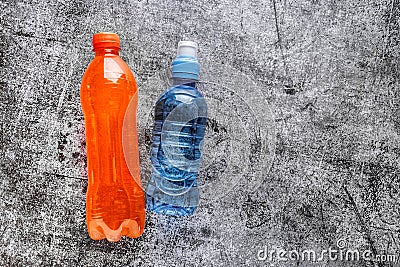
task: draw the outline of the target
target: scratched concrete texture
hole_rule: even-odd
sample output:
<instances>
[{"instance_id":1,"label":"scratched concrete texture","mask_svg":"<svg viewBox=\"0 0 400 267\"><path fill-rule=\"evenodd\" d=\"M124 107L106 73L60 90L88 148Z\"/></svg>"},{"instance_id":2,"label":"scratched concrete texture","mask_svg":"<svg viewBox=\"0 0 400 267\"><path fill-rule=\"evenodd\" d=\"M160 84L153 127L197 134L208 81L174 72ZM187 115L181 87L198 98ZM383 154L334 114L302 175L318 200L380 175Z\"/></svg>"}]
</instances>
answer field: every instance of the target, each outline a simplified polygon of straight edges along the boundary
<instances>
[{"instance_id":1,"label":"scratched concrete texture","mask_svg":"<svg viewBox=\"0 0 400 267\"><path fill-rule=\"evenodd\" d=\"M192 1L155 0L141 1L16 1L0 2L0 148L0 266L398 266L394 261L380 262L372 259L380 255L398 255L400 243L400 142L399 56L400 0L348 0ZM85 223L86 164L83 116L80 105L79 88L83 73L92 58L91 35L100 31L111 31L119 34L122 41L121 55L135 73L141 91L138 118L142 178L145 185L150 173L148 151L151 135L152 105L165 84L178 40L185 39L198 41L203 83L199 84L210 106L203 164L198 177L202 196L198 212L191 218L166 217L148 213L145 232L139 239L124 239L117 243L90 240ZM357 261L335 260L326 257L319 261L263 259L264 248L291 250L357 249L361 251L370 250L372 257Z\"/></svg>"}]
</instances>

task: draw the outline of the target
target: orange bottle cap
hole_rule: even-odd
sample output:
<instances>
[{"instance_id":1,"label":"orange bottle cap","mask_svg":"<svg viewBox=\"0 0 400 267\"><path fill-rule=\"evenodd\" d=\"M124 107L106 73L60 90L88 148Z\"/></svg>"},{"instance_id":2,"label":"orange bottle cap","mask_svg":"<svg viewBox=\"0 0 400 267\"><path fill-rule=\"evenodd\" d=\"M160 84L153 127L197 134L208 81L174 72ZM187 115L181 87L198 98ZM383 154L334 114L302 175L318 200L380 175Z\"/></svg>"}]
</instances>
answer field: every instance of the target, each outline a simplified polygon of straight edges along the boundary
<instances>
[{"instance_id":1,"label":"orange bottle cap","mask_svg":"<svg viewBox=\"0 0 400 267\"><path fill-rule=\"evenodd\" d=\"M93 35L93 39L92 41L94 50L98 48L120 48L120 40L118 35L114 33L108 32L101 32Z\"/></svg>"}]
</instances>

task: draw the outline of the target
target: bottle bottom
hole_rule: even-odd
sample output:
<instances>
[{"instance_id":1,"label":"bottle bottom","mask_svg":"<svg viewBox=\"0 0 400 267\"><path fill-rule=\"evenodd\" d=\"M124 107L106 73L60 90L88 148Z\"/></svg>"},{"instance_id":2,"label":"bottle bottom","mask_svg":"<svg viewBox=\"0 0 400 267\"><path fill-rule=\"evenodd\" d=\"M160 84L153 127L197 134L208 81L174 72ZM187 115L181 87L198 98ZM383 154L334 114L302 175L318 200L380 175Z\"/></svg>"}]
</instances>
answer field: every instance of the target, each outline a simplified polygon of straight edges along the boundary
<instances>
[{"instance_id":1,"label":"bottle bottom","mask_svg":"<svg viewBox=\"0 0 400 267\"><path fill-rule=\"evenodd\" d=\"M91 219L87 224L89 235L93 240L101 240L105 238L110 242L118 242L121 238L123 236L134 238L141 236L144 230L136 220L132 219L125 219L118 228L114 230L109 227L102 219Z\"/></svg>"},{"instance_id":2,"label":"bottle bottom","mask_svg":"<svg viewBox=\"0 0 400 267\"><path fill-rule=\"evenodd\" d=\"M148 194L146 194L146 209L154 212L160 214L175 216L188 216L192 215L196 211L197 207L186 207L176 206L172 204L165 203L158 200Z\"/></svg>"}]
</instances>

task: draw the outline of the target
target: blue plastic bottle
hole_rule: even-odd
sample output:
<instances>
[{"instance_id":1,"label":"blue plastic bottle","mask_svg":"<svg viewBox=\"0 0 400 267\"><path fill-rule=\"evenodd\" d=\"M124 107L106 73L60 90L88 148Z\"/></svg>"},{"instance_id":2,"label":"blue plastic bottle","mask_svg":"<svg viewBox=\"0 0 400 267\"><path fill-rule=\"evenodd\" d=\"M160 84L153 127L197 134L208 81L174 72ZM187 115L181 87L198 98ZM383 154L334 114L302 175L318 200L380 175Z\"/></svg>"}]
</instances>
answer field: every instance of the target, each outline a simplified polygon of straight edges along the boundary
<instances>
[{"instance_id":1,"label":"blue plastic bottle","mask_svg":"<svg viewBox=\"0 0 400 267\"><path fill-rule=\"evenodd\" d=\"M199 200L199 193L196 178L201 159L201 149L206 127L207 105L202 95L195 87L198 80L199 66L197 59L197 43L182 40L178 45L178 54L172 65L172 75L173 85L164 91L157 101L155 107L155 119L153 131L151 150L151 159L153 167L152 177L146 191L146 205L148 210L158 213L170 215L192 215L197 208Z\"/></svg>"}]
</instances>

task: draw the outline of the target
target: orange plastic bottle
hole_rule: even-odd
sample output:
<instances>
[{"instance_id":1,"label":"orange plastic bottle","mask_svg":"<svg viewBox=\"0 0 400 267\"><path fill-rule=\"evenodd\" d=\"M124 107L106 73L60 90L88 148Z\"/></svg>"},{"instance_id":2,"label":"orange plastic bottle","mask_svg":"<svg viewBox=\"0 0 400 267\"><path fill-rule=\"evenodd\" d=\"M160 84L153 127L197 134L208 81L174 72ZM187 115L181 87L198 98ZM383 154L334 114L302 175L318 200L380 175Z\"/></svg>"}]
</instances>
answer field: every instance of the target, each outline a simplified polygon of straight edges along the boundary
<instances>
[{"instance_id":1,"label":"orange plastic bottle","mask_svg":"<svg viewBox=\"0 0 400 267\"><path fill-rule=\"evenodd\" d=\"M86 142L88 173L88 186L86 204L86 221L90 237L95 240L107 238L108 241L115 242L120 240L121 236L126 236L134 238L138 237L144 232L145 214L145 205L144 192L140 182L139 158L136 122L136 113L138 98L138 90L134 76L126 63L119 57L120 41L118 35L113 33L98 33L93 36L93 49L96 55L88 67L83 77L80 94L82 107L84 113L86 133ZM123 130L127 141L123 147L123 145ZM128 105L130 112L127 113Z\"/></svg>"}]
</instances>

